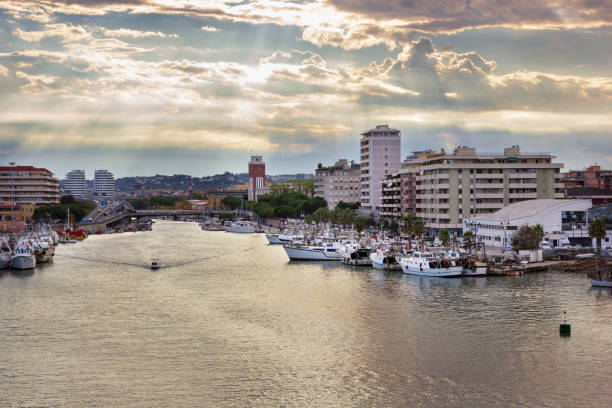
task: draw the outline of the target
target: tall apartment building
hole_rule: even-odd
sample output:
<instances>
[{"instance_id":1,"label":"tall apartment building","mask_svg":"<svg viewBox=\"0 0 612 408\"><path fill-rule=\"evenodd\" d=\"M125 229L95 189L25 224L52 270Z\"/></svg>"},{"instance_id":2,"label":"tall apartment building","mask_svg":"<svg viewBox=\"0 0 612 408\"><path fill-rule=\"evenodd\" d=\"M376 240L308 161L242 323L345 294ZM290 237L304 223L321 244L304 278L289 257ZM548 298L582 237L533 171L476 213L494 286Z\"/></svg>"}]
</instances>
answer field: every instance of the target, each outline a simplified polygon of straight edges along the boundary
<instances>
[{"instance_id":1,"label":"tall apartment building","mask_svg":"<svg viewBox=\"0 0 612 408\"><path fill-rule=\"evenodd\" d=\"M382 183L387 175L397 172L401 167L401 135L399 130L390 128L388 125L377 125L376 128L367 131L361 134L360 148L361 160L361 184L360 188L361 194L361 208L365 211L373 212L380 211L382 207Z\"/></svg>"},{"instance_id":2,"label":"tall apartment building","mask_svg":"<svg viewBox=\"0 0 612 408\"><path fill-rule=\"evenodd\" d=\"M98 200L112 199L115 195L115 191L114 178L113 174L107 170L95 170L94 175L94 198Z\"/></svg>"},{"instance_id":3,"label":"tall apartment building","mask_svg":"<svg viewBox=\"0 0 612 408\"><path fill-rule=\"evenodd\" d=\"M417 207L417 216L423 218L427 227L434 230L446 228L452 231L461 232L463 220L478 214L492 213L510 204L526 200L563 198L560 170L564 164L551 162L555 157L548 153L521 153L518 145L504 149L504 153L476 153L476 149L471 147L459 147L452 153L427 158L420 161L416 177Z\"/></svg>"},{"instance_id":4,"label":"tall apartment building","mask_svg":"<svg viewBox=\"0 0 612 408\"><path fill-rule=\"evenodd\" d=\"M248 165L248 200L253 201L257 201L259 196L267 194L269 192L269 188L266 184L265 167L262 156L251 156L251 159Z\"/></svg>"},{"instance_id":5,"label":"tall apartment building","mask_svg":"<svg viewBox=\"0 0 612 408\"><path fill-rule=\"evenodd\" d=\"M60 202L60 187L59 180L53 176L53 173L46 169L29 166L0 166L0 201L11 202L11 198L16 204L33 204L37 205L56 204Z\"/></svg>"},{"instance_id":6,"label":"tall apartment building","mask_svg":"<svg viewBox=\"0 0 612 408\"><path fill-rule=\"evenodd\" d=\"M76 199L88 199L86 180L85 175L85 171L76 169L71 171L66 174L66 178L64 186L64 190L65 194L71 195Z\"/></svg>"},{"instance_id":7,"label":"tall apartment building","mask_svg":"<svg viewBox=\"0 0 612 408\"><path fill-rule=\"evenodd\" d=\"M314 191L315 196L323 197L327 202L330 209L334 209L340 201L347 203L351 203L360 202L360 165L346 159L339 159L333 166L327 167L320 166L315 170Z\"/></svg>"}]
</instances>

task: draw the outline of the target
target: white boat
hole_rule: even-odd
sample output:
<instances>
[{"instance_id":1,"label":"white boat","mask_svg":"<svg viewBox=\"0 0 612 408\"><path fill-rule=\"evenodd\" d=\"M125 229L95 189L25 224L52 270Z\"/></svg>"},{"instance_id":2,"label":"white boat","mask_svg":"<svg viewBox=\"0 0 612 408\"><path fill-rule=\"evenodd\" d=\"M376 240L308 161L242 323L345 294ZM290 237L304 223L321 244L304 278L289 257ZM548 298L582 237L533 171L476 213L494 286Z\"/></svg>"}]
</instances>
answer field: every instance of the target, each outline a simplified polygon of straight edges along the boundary
<instances>
[{"instance_id":1,"label":"white boat","mask_svg":"<svg viewBox=\"0 0 612 408\"><path fill-rule=\"evenodd\" d=\"M461 275L468 277L483 277L487 276L488 267L486 263L481 262L471 259L467 259L463 265L463 270Z\"/></svg>"},{"instance_id":2,"label":"white boat","mask_svg":"<svg viewBox=\"0 0 612 408\"><path fill-rule=\"evenodd\" d=\"M463 271L463 266L457 265L456 261L445 259L434 259L432 252L424 252L416 251L410 256L401 258L399 262L404 273L421 276L438 277L445 277L460 276Z\"/></svg>"},{"instance_id":3,"label":"white boat","mask_svg":"<svg viewBox=\"0 0 612 408\"><path fill-rule=\"evenodd\" d=\"M11 251L7 241L3 238L1 238L0 245L0 269L6 269L9 267L11 256Z\"/></svg>"},{"instance_id":4,"label":"white boat","mask_svg":"<svg viewBox=\"0 0 612 408\"><path fill-rule=\"evenodd\" d=\"M303 235L299 234L266 234L266 237L270 245L281 245L289 244L294 241L298 239L303 239Z\"/></svg>"},{"instance_id":5,"label":"white boat","mask_svg":"<svg viewBox=\"0 0 612 408\"><path fill-rule=\"evenodd\" d=\"M341 262L344 264L358 266L369 266L373 264L370 258L371 249L362 247L360 244L352 242L348 242L343 244L342 244L338 250L338 254L339 254L341 258Z\"/></svg>"},{"instance_id":6,"label":"white boat","mask_svg":"<svg viewBox=\"0 0 612 408\"><path fill-rule=\"evenodd\" d=\"M393 252L386 248L379 248L375 251L371 251L370 257L371 263L374 268L383 270L388 271L400 271L402 268L398 262L396 257Z\"/></svg>"},{"instance_id":7,"label":"white boat","mask_svg":"<svg viewBox=\"0 0 612 408\"><path fill-rule=\"evenodd\" d=\"M235 233L255 233L257 229L255 224L251 222L245 221L236 221L231 223L225 227L225 231Z\"/></svg>"},{"instance_id":8,"label":"white boat","mask_svg":"<svg viewBox=\"0 0 612 408\"><path fill-rule=\"evenodd\" d=\"M337 242L323 242L319 241L312 245L292 245L294 244L284 245L283 247L290 260L315 261L337 261L342 259L338 252L339 246Z\"/></svg>"},{"instance_id":9,"label":"white boat","mask_svg":"<svg viewBox=\"0 0 612 408\"><path fill-rule=\"evenodd\" d=\"M26 240L20 239L15 248L11 257L10 264L10 268L16 270L27 270L34 269L36 265L36 259L32 252L31 248Z\"/></svg>"}]
</instances>

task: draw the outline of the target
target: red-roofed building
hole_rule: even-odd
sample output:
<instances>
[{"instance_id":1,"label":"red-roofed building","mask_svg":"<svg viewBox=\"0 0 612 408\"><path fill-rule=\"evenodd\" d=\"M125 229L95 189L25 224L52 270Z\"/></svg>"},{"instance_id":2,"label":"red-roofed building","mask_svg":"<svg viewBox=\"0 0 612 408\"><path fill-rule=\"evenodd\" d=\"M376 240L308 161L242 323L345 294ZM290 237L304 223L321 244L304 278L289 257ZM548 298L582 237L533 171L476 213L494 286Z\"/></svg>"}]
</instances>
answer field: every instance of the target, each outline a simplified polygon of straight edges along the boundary
<instances>
[{"instance_id":1,"label":"red-roofed building","mask_svg":"<svg viewBox=\"0 0 612 408\"><path fill-rule=\"evenodd\" d=\"M11 200L18 204L30 204L39 205L56 204L60 202L60 187L59 180L53 176L52 172L43 168L38 168L31 166L0 166L0 201L10 202Z\"/></svg>"}]
</instances>

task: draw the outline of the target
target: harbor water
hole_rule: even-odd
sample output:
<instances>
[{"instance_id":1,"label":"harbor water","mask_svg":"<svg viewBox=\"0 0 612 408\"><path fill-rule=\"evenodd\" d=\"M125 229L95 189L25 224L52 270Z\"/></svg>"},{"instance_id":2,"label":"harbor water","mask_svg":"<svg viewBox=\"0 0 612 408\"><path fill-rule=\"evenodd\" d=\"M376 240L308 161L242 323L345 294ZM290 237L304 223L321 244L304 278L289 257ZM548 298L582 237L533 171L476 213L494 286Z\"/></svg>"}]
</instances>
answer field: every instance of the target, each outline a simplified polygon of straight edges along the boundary
<instances>
[{"instance_id":1,"label":"harbor water","mask_svg":"<svg viewBox=\"0 0 612 408\"><path fill-rule=\"evenodd\" d=\"M156 221L151 232L100 235L57 248L55 262L24 273L0 272L0 407L436 407L587 407L608 407L612 398L612 294L606 289L592 289L584 274L550 272L526 276L448 279L419 277L330 263L289 263L282 246L269 246L263 234L236 234L202 231L196 223ZM571 337L559 336L564 310L571 327ZM152 258L159 258L162 267L155 271L148 269Z\"/></svg>"}]
</instances>

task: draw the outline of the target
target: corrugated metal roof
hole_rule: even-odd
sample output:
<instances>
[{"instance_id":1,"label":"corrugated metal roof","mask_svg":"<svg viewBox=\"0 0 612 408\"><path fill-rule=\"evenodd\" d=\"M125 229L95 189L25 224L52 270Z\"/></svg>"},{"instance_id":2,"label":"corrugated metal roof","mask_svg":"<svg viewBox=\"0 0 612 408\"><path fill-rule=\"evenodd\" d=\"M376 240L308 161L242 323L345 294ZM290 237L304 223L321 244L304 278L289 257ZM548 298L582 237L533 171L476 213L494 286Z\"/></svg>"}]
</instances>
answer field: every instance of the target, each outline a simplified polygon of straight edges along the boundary
<instances>
[{"instance_id":1,"label":"corrugated metal roof","mask_svg":"<svg viewBox=\"0 0 612 408\"><path fill-rule=\"evenodd\" d=\"M573 200L551 199L537 199L535 200L527 200L511 204L501 209L494 213L476 215L472 218L483 220L498 221L503 221L520 218L531 217L543 211L559 206L563 206L574 205L580 203L588 203L589 208L591 204L590 200Z\"/></svg>"}]
</instances>

